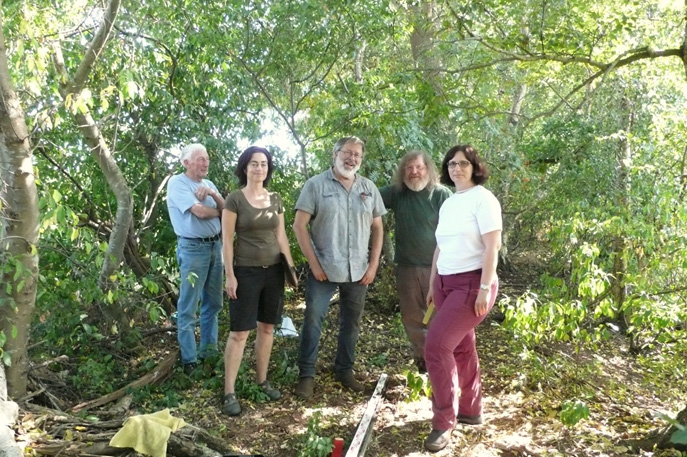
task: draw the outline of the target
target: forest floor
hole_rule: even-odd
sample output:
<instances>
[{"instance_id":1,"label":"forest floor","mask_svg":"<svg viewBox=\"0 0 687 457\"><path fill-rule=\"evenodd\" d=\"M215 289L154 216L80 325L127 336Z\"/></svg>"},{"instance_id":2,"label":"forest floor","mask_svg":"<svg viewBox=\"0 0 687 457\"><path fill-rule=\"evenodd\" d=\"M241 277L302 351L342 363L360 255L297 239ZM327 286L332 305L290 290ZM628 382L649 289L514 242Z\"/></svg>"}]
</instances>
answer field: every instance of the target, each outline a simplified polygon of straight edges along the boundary
<instances>
[{"instance_id":1,"label":"forest floor","mask_svg":"<svg viewBox=\"0 0 687 457\"><path fill-rule=\"evenodd\" d=\"M481 364L484 398L484 424L477 426L458 425L453 431L450 445L436 456L636 456L679 457L679 451L642 449L638 447L647 437L666 428L668 423L659 416L666 413L673 418L687 403L687 381L652 369L662 354L631 355L624 336L617 335L594 350L582 349L571 344L548 345L529 352L498 323L498 309L476 329ZM369 387L367 393L353 394L344 390L333 380L332 367L336 346L338 306L333 304L324 327L314 396L306 402L295 397L297 338L276 337L270 371L273 385L282 391L284 397L274 402L262 402L252 381L254 374L253 348L248 344L238 382L243 411L237 418L221 415L223 375L220 365L187 378L178 367L166 383L139 396L136 413L149 413L169 406L173 415L207 431L229 444L236 455L301 456L330 455L317 453L318 438L342 438L348 446L380 375L387 373L388 381L366 455L380 457L433 455L423 450L423 442L431 428L431 404L421 388L408 386L408 378L417 379L410 351L398 313L375 305L385 293L372 289L358 345L357 377ZM559 418L562 404L570 400L582 400L589 409L589 417L572 426L565 426ZM174 333L168 332L149 337L144 344L161 358L176 346ZM304 305L300 295L289 295L285 312L300 330ZM226 337L227 310L222 313L222 337ZM507 277L501 292L509 290ZM422 386L426 386L426 375L420 377Z\"/></svg>"},{"instance_id":2,"label":"forest floor","mask_svg":"<svg viewBox=\"0 0 687 457\"><path fill-rule=\"evenodd\" d=\"M451 444L438 456L569 456L680 455L670 451L643 452L634 445L667 425L659 414L675 415L687 402L685 381L665 376L659 380L651 374L650 357L640 361L629 353L626 339L619 334L594 351L580 349L568 344L544 347L527 355L519 343L493 319L487 319L477 329L484 393L484 424L479 426L459 425L453 430ZM274 384L283 391L283 399L273 403L258 403L242 400L244 410L240 417L232 418L220 414L221 391L203 389L201 379L187 390L176 413L188 421L217 433L230 442L237 454L276 456L316 455L314 443L317 437L342 438L349 444L380 375L388 374L387 389L376 419L373 437L367 449L367 456L412 456L431 455L423 449L423 441L431 430L431 402L419 389L408 387L408 373L416 373L398 313L367 312L358 345L357 376L369 386L366 393L354 394L344 390L333 380L332 367L336 346L338 307L333 304L323 333L315 395L306 402L295 397L297 338L276 338L273 359L280 360L280 366L272 367ZM562 403L568 400L583 400L589 408L589 418L571 427L565 426L559 418ZM304 303L292 296L285 310L300 330ZM249 383L253 372L253 351L248 346L243 361L248 368L242 375ZM372 291L372 296L379 300L380 291Z\"/></svg>"}]
</instances>

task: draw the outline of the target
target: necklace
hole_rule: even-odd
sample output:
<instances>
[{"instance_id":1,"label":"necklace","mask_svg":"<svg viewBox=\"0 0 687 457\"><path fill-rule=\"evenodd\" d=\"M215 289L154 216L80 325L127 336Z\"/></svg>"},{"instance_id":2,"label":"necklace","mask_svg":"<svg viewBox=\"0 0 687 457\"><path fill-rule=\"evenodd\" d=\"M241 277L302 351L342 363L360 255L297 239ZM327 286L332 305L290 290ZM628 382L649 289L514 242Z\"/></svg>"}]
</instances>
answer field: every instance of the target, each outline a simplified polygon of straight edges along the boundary
<instances>
[{"instance_id":1,"label":"necklace","mask_svg":"<svg viewBox=\"0 0 687 457\"><path fill-rule=\"evenodd\" d=\"M475 185L473 185L473 186L466 189L460 190L456 190L455 194L461 194L473 189L477 186Z\"/></svg>"}]
</instances>

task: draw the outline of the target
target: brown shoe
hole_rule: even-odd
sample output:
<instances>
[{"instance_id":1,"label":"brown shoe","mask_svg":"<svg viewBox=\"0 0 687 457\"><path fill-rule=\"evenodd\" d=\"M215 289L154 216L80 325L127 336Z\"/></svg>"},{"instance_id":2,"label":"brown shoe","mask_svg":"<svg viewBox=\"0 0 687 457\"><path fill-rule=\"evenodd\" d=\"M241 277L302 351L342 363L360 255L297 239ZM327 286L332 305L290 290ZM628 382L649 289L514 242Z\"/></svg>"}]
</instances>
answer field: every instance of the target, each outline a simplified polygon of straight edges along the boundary
<instances>
[{"instance_id":1,"label":"brown shoe","mask_svg":"<svg viewBox=\"0 0 687 457\"><path fill-rule=\"evenodd\" d=\"M365 389L364 385L356 380L354 376L352 371L348 371L341 373L337 373L335 377L336 381L340 383L344 387L354 392L363 392Z\"/></svg>"},{"instance_id":2,"label":"brown shoe","mask_svg":"<svg viewBox=\"0 0 687 457\"><path fill-rule=\"evenodd\" d=\"M307 399L312 397L314 389L314 377L301 377L295 390L295 395L302 399Z\"/></svg>"},{"instance_id":3,"label":"brown shoe","mask_svg":"<svg viewBox=\"0 0 687 457\"><path fill-rule=\"evenodd\" d=\"M445 448L449 444L451 436L451 430L439 430L433 429L429 435L426 439L424 443L424 447L429 451L433 452L437 452Z\"/></svg>"}]
</instances>

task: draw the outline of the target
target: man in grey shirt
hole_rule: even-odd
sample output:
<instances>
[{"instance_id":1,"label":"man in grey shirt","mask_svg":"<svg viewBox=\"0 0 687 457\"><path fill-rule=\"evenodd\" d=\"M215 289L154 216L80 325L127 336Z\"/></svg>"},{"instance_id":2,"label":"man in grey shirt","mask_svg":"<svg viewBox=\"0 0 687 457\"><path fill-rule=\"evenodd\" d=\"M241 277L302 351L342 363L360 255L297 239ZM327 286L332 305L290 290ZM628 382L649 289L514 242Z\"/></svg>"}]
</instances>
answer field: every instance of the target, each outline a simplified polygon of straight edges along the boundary
<instances>
[{"instance_id":1,"label":"man in grey shirt","mask_svg":"<svg viewBox=\"0 0 687 457\"><path fill-rule=\"evenodd\" d=\"M309 264L310 270L306 284L306 307L301 337L298 362L300 371L300 378L295 394L302 399L312 397L322 323L329 308L330 301L338 288L340 300L340 320L337 352L335 362L335 379L345 387L358 393L365 388L354 377L355 348L359 334L367 287L374 279L379 265L383 236L382 216L386 213L379 191L373 182L357 174L362 162L366 146L361 139L352 136L342 138L334 145L334 167L306 181L296 205L296 213L293 228L299 245Z\"/></svg>"}]
</instances>

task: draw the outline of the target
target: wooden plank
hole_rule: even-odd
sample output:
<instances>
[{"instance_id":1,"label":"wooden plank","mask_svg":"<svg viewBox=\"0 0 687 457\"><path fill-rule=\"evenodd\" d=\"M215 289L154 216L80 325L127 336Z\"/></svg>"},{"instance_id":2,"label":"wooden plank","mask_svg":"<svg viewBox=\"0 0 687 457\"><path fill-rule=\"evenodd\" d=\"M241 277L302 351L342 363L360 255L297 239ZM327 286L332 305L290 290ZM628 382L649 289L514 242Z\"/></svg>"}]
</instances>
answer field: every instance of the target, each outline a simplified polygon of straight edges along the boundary
<instances>
[{"instance_id":1,"label":"wooden plank","mask_svg":"<svg viewBox=\"0 0 687 457\"><path fill-rule=\"evenodd\" d=\"M382 396L386 384L387 378L387 374L382 374L370 399L358 427L353 439L346 454L346 457L363 457L372 434L374 422L376 418L377 411L383 400Z\"/></svg>"}]
</instances>

